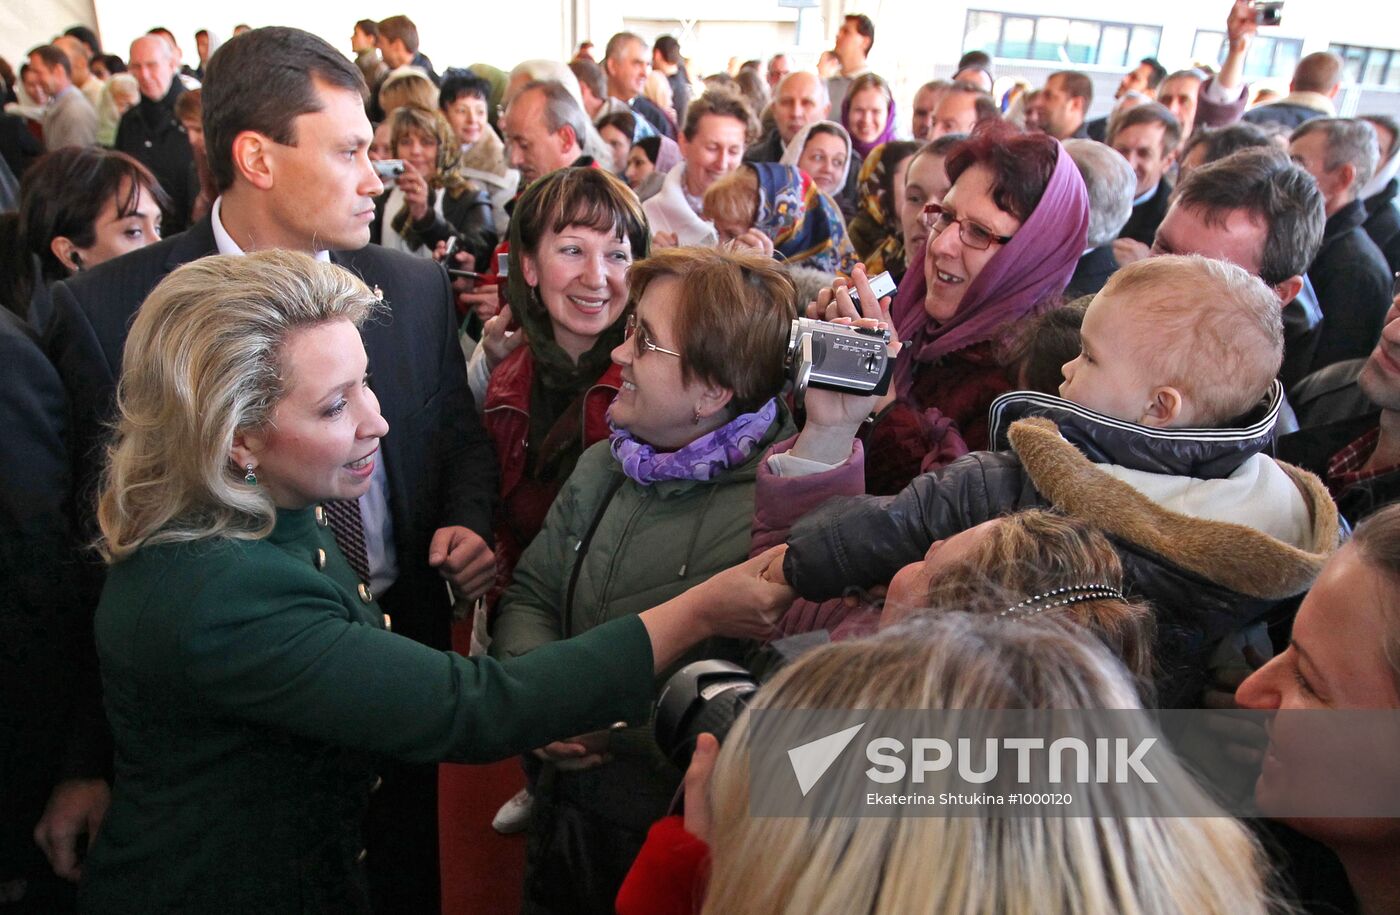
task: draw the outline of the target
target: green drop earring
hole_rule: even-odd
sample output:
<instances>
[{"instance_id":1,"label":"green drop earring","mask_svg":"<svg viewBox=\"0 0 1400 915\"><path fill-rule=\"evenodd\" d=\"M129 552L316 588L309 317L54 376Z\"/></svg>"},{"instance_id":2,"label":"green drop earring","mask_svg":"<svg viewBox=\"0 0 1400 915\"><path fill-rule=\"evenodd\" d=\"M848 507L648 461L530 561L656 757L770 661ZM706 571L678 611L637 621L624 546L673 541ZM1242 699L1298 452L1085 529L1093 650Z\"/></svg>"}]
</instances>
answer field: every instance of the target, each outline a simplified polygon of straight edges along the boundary
<instances>
[{"instance_id":1,"label":"green drop earring","mask_svg":"<svg viewBox=\"0 0 1400 915\"><path fill-rule=\"evenodd\" d=\"M250 463L246 465L245 483L251 486L256 486L258 483L257 477L254 471L254 465Z\"/></svg>"}]
</instances>

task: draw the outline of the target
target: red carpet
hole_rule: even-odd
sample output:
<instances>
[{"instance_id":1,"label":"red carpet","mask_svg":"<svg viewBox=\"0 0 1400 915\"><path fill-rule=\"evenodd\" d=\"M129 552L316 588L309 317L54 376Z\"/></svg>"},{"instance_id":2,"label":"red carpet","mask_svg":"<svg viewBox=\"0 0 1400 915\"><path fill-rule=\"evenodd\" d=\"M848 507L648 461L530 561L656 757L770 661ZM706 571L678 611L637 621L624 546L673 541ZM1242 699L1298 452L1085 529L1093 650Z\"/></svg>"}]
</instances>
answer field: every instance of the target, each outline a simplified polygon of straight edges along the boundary
<instances>
[{"instance_id":1,"label":"red carpet","mask_svg":"<svg viewBox=\"0 0 1400 915\"><path fill-rule=\"evenodd\" d=\"M513 915L520 910L525 848L525 835L500 836L489 825L498 808L524 785L524 776L517 758L488 766L442 765L439 771L443 915ZM469 623L454 626L454 648L465 654L469 644Z\"/></svg>"}]
</instances>

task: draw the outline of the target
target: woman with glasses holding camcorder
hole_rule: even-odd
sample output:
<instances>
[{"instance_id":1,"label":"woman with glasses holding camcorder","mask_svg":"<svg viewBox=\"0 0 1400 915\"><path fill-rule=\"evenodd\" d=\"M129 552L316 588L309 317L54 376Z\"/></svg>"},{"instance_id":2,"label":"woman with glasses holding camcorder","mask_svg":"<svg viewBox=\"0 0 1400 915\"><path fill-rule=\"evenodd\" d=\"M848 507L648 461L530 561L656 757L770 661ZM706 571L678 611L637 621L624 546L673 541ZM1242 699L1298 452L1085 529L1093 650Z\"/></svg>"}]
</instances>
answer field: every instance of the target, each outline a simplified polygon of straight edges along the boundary
<instances>
[{"instance_id":1,"label":"woman with glasses holding camcorder","mask_svg":"<svg viewBox=\"0 0 1400 915\"><path fill-rule=\"evenodd\" d=\"M922 218L929 234L923 249L911 251L909 266L888 315L867 310L865 316L890 319L903 346L889 397L881 402L867 440L867 487L872 494L895 493L925 468L925 456L943 446L950 420L971 450L988 448L987 412L994 397L1014 388L1014 375L1004 363L1004 346L1025 321L1060 304L1061 295L1085 246L1088 218L1087 190L1073 162L1057 141L1043 134L1023 134L1003 122L980 126L947 154L946 169L953 186L943 198L926 202ZM845 296L832 289L818 297L815 317L857 316Z\"/></svg>"}]
</instances>

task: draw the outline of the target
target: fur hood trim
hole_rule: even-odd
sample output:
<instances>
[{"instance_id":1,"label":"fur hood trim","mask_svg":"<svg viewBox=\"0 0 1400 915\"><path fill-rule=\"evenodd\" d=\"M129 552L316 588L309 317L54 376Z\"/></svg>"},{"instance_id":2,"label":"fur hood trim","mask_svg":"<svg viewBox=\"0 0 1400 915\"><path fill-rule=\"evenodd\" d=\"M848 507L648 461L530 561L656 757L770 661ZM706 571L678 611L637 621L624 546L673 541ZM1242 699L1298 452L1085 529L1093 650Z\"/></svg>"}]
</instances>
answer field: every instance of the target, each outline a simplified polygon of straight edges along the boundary
<instances>
[{"instance_id":1,"label":"fur hood trim","mask_svg":"<svg viewBox=\"0 0 1400 915\"><path fill-rule=\"evenodd\" d=\"M1095 522L1106 534L1151 552L1174 565L1244 595L1275 601L1306 591L1338 544L1340 531L1336 505L1319 479L1309 472L1278 462L1302 494L1311 514L1311 537L1307 549L1300 549L1243 525L1195 518L1165 509L1132 487L1100 469L1062 436L1054 423L1044 418L1028 418L1012 423L1007 437L1038 492L1061 512Z\"/></svg>"}]
</instances>

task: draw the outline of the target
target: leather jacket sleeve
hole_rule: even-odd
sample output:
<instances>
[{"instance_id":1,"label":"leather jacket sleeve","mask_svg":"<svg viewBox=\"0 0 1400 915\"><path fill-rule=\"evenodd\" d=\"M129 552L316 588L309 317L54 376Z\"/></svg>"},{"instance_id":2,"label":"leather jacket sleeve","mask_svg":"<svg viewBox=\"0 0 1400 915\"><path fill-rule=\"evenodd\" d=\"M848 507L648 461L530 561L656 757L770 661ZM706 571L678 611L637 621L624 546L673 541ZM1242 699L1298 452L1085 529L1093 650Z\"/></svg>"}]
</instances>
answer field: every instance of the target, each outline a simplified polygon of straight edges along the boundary
<instances>
[{"instance_id":1,"label":"leather jacket sleeve","mask_svg":"<svg viewBox=\"0 0 1400 915\"><path fill-rule=\"evenodd\" d=\"M976 452L961 458L939 471L920 475L894 497L863 496L830 501L800 521L792 530L784 563L784 576L801 597L818 601L840 596L849 589L863 589L888 582L901 567L920 560L932 543L1001 515L1045 504L1013 453Z\"/></svg>"}]
</instances>

